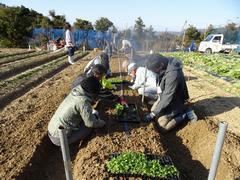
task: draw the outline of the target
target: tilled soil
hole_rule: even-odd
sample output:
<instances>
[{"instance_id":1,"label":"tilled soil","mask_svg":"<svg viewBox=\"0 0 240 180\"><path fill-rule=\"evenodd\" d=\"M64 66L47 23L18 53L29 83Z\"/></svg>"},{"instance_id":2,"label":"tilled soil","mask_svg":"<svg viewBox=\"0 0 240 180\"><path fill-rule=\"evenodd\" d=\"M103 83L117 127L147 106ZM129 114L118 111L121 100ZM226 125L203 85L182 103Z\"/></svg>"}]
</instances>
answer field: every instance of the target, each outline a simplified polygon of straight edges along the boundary
<instances>
[{"instance_id":1,"label":"tilled soil","mask_svg":"<svg viewBox=\"0 0 240 180\"><path fill-rule=\"evenodd\" d=\"M206 81L205 76L200 72L186 68L185 73L192 103L200 120L195 123L188 123L166 134L159 133L154 123L142 123L128 124L118 123L116 118L113 114L113 104L108 102L100 102L97 106L101 116L107 123L105 128L96 130L88 139L88 140L70 145L70 149L72 164L73 178L81 180L84 179L102 179L108 177L105 166L109 154L127 151L134 151L151 153L161 155L170 155L174 163L179 170L182 179L207 179L208 171L210 166L218 129L217 125L219 120L227 121L229 125L227 136L226 136L216 179L221 180L232 179L236 179L240 177L239 114L239 98L226 93L221 88L224 86L216 86ZM15 100L3 109L1 113L0 126L1 126L0 155L1 164L0 175L4 179L65 179L63 163L60 148L52 145L47 136L47 126L50 119L61 102L69 91L71 84L76 76L81 72L88 61L98 53L92 52L92 53L74 65L68 67L64 70L19 98ZM136 103L141 117L146 113L149 106L141 105L141 98L136 91L131 90L126 87L125 96L129 103ZM119 73L119 59L123 61L123 58L114 57L111 61L112 72ZM120 95L120 90L113 92Z\"/></svg>"}]
</instances>

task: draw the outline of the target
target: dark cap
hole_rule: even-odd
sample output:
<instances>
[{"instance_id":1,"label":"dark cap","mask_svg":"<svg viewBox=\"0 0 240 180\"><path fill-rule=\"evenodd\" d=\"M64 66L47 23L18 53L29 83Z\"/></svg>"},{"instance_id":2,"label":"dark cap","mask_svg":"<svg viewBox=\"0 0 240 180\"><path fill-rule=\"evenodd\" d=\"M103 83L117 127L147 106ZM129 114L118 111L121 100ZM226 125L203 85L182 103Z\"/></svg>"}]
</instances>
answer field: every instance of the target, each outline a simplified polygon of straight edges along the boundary
<instances>
[{"instance_id":1,"label":"dark cap","mask_svg":"<svg viewBox=\"0 0 240 180\"><path fill-rule=\"evenodd\" d=\"M91 72L92 74L103 75L107 73L107 72L106 68L102 65L101 64L97 64L93 66L91 70Z\"/></svg>"},{"instance_id":2,"label":"dark cap","mask_svg":"<svg viewBox=\"0 0 240 180\"><path fill-rule=\"evenodd\" d=\"M91 94L99 94L101 87L101 85L99 81L93 76L90 76L86 78L80 83L82 88L87 92Z\"/></svg>"},{"instance_id":3,"label":"dark cap","mask_svg":"<svg viewBox=\"0 0 240 180\"><path fill-rule=\"evenodd\" d=\"M109 61L109 57L108 54L104 53L103 51L100 55L101 59L107 61Z\"/></svg>"},{"instance_id":4,"label":"dark cap","mask_svg":"<svg viewBox=\"0 0 240 180\"><path fill-rule=\"evenodd\" d=\"M168 62L168 58L159 54L152 54L147 56L147 60L146 64L148 69L152 71L158 73L156 72L158 68L161 68L161 70L166 70Z\"/></svg>"}]
</instances>

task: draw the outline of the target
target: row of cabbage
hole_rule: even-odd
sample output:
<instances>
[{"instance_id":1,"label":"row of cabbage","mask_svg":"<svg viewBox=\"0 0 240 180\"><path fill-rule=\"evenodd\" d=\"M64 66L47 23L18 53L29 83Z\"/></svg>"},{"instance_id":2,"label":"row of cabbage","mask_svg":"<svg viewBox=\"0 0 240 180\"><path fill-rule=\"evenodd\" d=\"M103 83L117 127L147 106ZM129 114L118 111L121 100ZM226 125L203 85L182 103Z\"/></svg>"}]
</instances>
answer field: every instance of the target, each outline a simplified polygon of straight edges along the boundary
<instances>
[{"instance_id":1,"label":"row of cabbage","mask_svg":"<svg viewBox=\"0 0 240 180\"><path fill-rule=\"evenodd\" d=\"M193 52L173 52L169 53L164 53L164 55L177 58L181 60L185 66L189 66L194 68L197 69L205 71L212 75L216 76L229 82L232 84L231 88L226 88L225 90L240 96L240 55L222 54L205 54Z\"/></svg>"},{"instance_id":2,"label":"row of cabbage","mask_svg":"<svg viewBox=\"0 0 240 180\"><path fill-rule=\"evenodd\" d=\"M204 70L208 72L231 81L238 80L240 80L240 57L239 55L219 54L211 54L191 53L179 52L175 52L173 53L166 53L165 55L174 57L178 58L182 60L184 64L189 66Z\"/></svg>"}]
</instances>

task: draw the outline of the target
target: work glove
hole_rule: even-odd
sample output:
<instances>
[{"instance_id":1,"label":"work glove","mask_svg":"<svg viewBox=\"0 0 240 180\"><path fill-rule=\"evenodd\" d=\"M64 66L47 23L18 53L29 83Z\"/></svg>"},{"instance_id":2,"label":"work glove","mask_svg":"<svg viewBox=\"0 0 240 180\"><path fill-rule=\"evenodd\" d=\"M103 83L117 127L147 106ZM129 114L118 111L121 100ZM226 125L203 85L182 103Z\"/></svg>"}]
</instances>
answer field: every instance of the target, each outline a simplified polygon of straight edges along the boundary
<instances>
[{"instance_id":1,"label":"work glove","mask_svg":"<svg viewBox=\"0 0 240 180\"><path fill-rule=\"evenodd\" d=\"M144 116L143 120L144 122L148 122L152 121L155 117L154 112L153 114L152 112Z\"/></svg>"},{"instance_id":2,"label":"work glove","mask_svg":"<svg viewBox=\"0 0 240 180\"><path fill-rule=\"evenodd\" d=\"M97 110L93 109L92 112L93 115L95 115L96 119L99 119L99 112Z\"/></svg>"},{"instance_id":3,"label":"work glove","mask_svg":"<svg viewBox=\"0 0 240 180\"><path fill-rule=\"evenodd\" d=\"M106 122L100 119L99 118L96 122L96 127L99 128L103 127L106 123L104 123Z\"/></svg>"},{"instance_id":4,"label":"work glove","mask_svg":"<svg viewBox=\"0 0 240 180\"><path fill-rule=\"evenodd\" d=\"M135 90L139 88L139 86L135 86L134 83L132 86L128 86L129 88Z\"/></svg>"},{"instance_id":5,"label":"work glove","mask_svg":"<svg viewBox=\"0 0 240 180\"><path fill-rule=\"evenodd\" d=\"M157 86L157 94L159 99L160 97L160 96L162 92L161 87L159 86Z\"/></svg>"},{"instance_id":6,"label":"work glove","mask_svg":"<svg viewBox=\"0 0 240 180\"><path fill-rule=\"evenodd\" d=\"M128 107L128 105L124 98L122 97L120 97L120 104L124 105Z\"/></svg>"}]
</instances>

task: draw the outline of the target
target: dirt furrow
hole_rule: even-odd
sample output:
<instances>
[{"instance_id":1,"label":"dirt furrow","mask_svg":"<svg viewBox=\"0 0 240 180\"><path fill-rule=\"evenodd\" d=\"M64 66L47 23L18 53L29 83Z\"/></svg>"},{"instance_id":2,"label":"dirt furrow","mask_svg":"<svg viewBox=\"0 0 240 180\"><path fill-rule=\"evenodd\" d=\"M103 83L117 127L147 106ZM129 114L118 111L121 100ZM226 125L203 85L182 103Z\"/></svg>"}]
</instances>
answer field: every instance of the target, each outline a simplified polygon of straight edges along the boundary
<instances>
[{"instance_id":1,"label":"dirt furrow","mask_svg":"<svg viewBox=\"0 0 240 180\"><path fill-rule=\"evenodd\" d=\"M65 69L61 72L45 82L9 104L9 105L2 110L0 122L1 122L1 138L0 142L1 144L1 162L2 168L0 173L1 177L5 177L10 179L20 174L24 168L28 166L32 157L39 156L34 154L41 152L46 154L41 149L45 150L44 146L41 146L41 142L46 138L47 126L49 120L60 103L63 99L65 93L68 93L70 85L74 78L80 73L80 69L82 69L87 62L84 59ZM52 145L48 141L48 145Z\"/></svg>"},{"instance_id":2,"label":"dirt furrow","mask_svg":"<svg viewBox=\"0 0 240 180\"><path fill-rule=\"evenodd\" d=\"M189 92L196 112L199 117L199 121L195 123L187 123L172 131L166 134L159 133L154 122L147 124L143 123L137 124L128 124L128 129L129 135L125 134L126 129L123 124L118 123L113 113L113 104L102 102L97 106L101 116L107 123L106 127L95 131L88 140L71 145L70 149L74 179L102 179L108 176L105 166L109 154L119 152L123 152L129 150L141 152L148 152L161 155L167 154L171 156L174 163L180 171L182 179L206 179L211 161L212 154L215 144L218 127L217 122L228 117L229 129L225 141L217 175L217 180L236 179L240 177L240 158L239 136L236 132L238 125L237 118L239 114L239 108L235 106L239 104L239 99L223 91L205 80L203 76L197 72L185 69L185 74L188 79L187 83L189 88ZM1 129L0 133L1 137L0 142L1 151L0 155L1 165L0 176L9 179L16 177L16 179L65 179L64 170L60 149L52 145L48 139L47 134L47 125L51 117L63 99L65 94L69 92L70 85L74 79L83 69L86 64L97 53L91 53L87 57L57 74L53 77L19 98L15 100L5 107L1 113L0 125ZM141 118L146 113L149 106L141 105L141 98L137 92L126 87L125 95L128 103L136 103L139 108ZM113 72L118 73L118 58L116 57L111 60L111 67ZM119 90L113 93L120 94Z\"/></svg>"}]
</instances>

